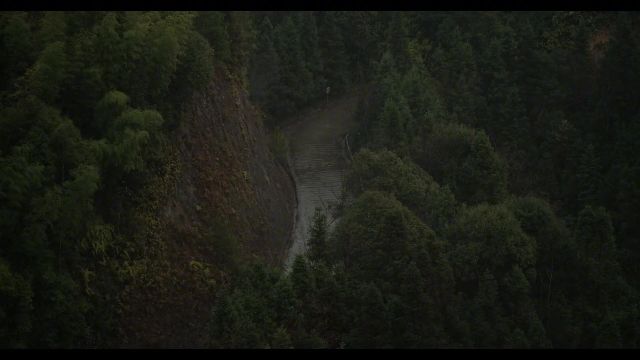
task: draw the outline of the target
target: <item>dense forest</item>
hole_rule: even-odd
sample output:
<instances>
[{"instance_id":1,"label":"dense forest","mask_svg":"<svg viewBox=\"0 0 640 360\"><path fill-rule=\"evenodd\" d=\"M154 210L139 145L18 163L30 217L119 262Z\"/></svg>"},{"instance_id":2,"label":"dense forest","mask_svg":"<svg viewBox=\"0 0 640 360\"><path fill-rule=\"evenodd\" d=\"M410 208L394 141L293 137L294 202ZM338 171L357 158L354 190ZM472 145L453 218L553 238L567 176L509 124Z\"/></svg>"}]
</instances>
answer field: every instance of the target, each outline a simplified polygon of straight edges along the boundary
<instances>
[{"instance_id":1,"label":"dense forest","mask_svg":"<svg viewBox=\"0 0 640 360\"><path fill-rule=\"evenodd\" d=\"M308 238L309 252L296 258L290 271L253 256L244 256L233 227L218 225L203 237L213 246L207 263L190 263L208 294L203 346L218 348L411 348L438 347L543 348L640 347L640 159L640 91L640 16L635 13L549 12L332 12L0 12L0 252L0 346L5 348L44 347L123 347L123 324L141 284L162 288L168 262L162 254L168 242L187 241L159 235L157 212L176 172L174 135L184 118L184 105L195 93L204 91L219 71L241 83L265 122L275 157L285 164L287 146L280 129L296 112L324 101L327 86L335 98L356 87L362 89L351 147L353 154L335 227L329 226L326 213L318 209ZM138 346L163 346L151 341Z\"/></svg>"}]
</instances>

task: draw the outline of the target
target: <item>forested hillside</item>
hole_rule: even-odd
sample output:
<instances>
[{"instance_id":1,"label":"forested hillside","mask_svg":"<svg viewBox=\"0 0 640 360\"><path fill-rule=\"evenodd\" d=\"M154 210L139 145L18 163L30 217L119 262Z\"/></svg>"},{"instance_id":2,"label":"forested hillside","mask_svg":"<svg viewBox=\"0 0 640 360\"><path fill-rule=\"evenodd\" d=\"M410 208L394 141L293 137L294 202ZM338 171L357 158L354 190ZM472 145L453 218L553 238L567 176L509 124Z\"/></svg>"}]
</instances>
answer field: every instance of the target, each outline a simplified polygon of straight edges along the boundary
<instances>
[{"instance_id":1,"label":"forested hillside","mask_svg":"<svg viewBox=\"0 0 640 360\"><path fill-rule=\"evenodd\" d=\"M464 347L638 347L640 343L640 144L640 92L640 17L634 13L542 12L4 12L0 13L0 296L0 347L257 347L261 348ZM324 212L317 211L309 237L309 251L296 259L290 272L281 269L290 239L293 187L286 173L287 142L279 128L304 108L324 103L327 86L335 98L355 87L364 89L351 135L353 156L333 231Z\"/></svg>"},{"instance_id":2,"label":"forested hillside","mask_svg":"<svg viewBox=\"0 0 640 360\"><path fill-rule=\"evenodd\" d=\"M217 291L241 263L257 257L274 266L286 256L294 198L290 179L271 153L261 119L249 102L243 74L253 42L252 18L245 13L121 12L8 12L0 14L1 42L0 189L0 347L70 347L207 346L208 316Z\"/></svg>"},{"instance_id":3,"label":"forested hillside","mask_svg":"<svg viewBox=\"0 0 640 360\"><path fill-rule=\"evenodd\" d=\"M307 256L298 258L289 274L257 267L247 270L215 309L217 347L637 347L640 341L638 282L638 191L637 130L640 99L633 87L640 70L637 14L567 12L533 13L466 12L452 13L415 12L314 14L319 33L329 31L334 21L319 21L332 15L342 31L343 50L332 51L336 58L324 58L315 78L330 84L342 83L324 76L346 52L348 83L366 82L368 90L361 103L355 135L356 151L346 188L353 200L346 203L336 231L328 232L326 216L319 211L309 237L311 248ZM279 113L286 97L277 83L264 97L273 96L271 113ZM288 19L273 17L277 23L270 33L276 38L291 26ZM300 25L301 48L313 47L314 37ZM324 34L319 43L338 38ZM307 70L319 66L307 59ZM290 21L300 18L310 14L293 14ZM304 82L295 93L304 94Z\"/></svg>"}]
</instances>

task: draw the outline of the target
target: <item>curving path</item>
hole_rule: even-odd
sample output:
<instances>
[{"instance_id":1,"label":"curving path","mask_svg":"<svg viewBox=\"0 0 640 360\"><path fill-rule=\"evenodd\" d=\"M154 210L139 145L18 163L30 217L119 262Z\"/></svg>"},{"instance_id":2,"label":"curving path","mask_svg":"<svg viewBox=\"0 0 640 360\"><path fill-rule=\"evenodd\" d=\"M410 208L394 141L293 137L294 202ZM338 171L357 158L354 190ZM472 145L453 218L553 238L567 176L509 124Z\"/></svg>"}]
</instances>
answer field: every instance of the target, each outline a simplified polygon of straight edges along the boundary
<instances>
[{"instance_id":1,"label":"curving path","mask_svg":"<svg viewBox=\"0 0 640 360\"><path fill-rule=\"evenodd\" d=\"M298 202L295 215L294 226L292 234L292 244L287 257L286 268L290 268L296 255L306 252L307 246L308 234L315 208L320 207L326 212L330 223L332 222L331 213L326 210L338 201L342 190L342 181L347 165L343 152L344 136L354 125L354 116L358 101L358 95L354 92L338 99L332 100L317 107L306 111L300 114L296 122L282 129L289 140L290 152L290 165L296 185L297 198Z\"/></svg>"}]
</instances>

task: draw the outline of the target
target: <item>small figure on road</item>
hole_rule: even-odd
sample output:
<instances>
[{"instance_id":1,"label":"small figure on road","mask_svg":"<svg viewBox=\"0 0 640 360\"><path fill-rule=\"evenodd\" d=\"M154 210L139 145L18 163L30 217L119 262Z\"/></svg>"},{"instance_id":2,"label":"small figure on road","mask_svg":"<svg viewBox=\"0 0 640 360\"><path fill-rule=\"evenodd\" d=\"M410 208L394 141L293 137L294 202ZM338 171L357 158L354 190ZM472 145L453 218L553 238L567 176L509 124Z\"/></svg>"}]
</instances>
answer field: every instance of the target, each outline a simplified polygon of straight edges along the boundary
<instances>
[{"instance_id":1,"label":"small figure on road","mask_svg":"<svg viewBox=\"0 0 640 360\"><path fill-rule=\"evenodd\" d=\"M327 86L326 91L326 103L328 106L328 97L330 93L330 88L331 87Z\"/></svg>"}]
</instances>

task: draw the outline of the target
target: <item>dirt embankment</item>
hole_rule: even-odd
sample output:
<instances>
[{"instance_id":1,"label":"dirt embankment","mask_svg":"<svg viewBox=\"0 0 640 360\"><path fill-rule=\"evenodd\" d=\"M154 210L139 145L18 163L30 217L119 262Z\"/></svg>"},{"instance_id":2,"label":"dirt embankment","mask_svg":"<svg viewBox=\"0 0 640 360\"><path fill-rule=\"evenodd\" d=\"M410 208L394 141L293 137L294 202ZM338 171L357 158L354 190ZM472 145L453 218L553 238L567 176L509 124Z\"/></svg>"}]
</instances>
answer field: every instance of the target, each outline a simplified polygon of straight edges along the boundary
<instances>
[{"instance_id":1,"label":"dirt embankment","mask_svg":"<svg viewBox=\"0 0 640 360\"><path fill-rule=\"evenodd\" d=\"M249 257L260 257L275 265L282 263L285 256L291 224L290 215L295 204L293 185L284 168L276 162L269 148L268 139L260 117L249 101L246 93L238 82L227 78L213 80L206 93L196 95L187 112L177 136L183 168L179 194L167 208L170 217L178 228L191 221L206 220L213 214L225 220L230 229L241 244L240 254Z\"/></svg>"},{"instance_id":2,"label":"dirt embankment","mask_svg":"<svg viewBox=\"0 0 640 360\"><path fill-rule=\"evenodd\" d=\"M144 259L135 261L131 269L137 273L135 282L128 285L122 298L126 299L121 316L123 322L122 347L207 347L211 309L217 292L227 280L233 265L228 263L230 259L261 259L273 265L281 265L286 257L293 223L292 215L295 205L295 194L293 182L283 167L276 162L269 148L268 139L260 117L251 104L239 81L219 72L204 92L195 95L186 107L179 126L174 132L170 152L176 167L175 175L159 181L163 195L158 197L158 205L151 220L158 241L147 246L153 254Z\"/></svg>"}]
</instances>

